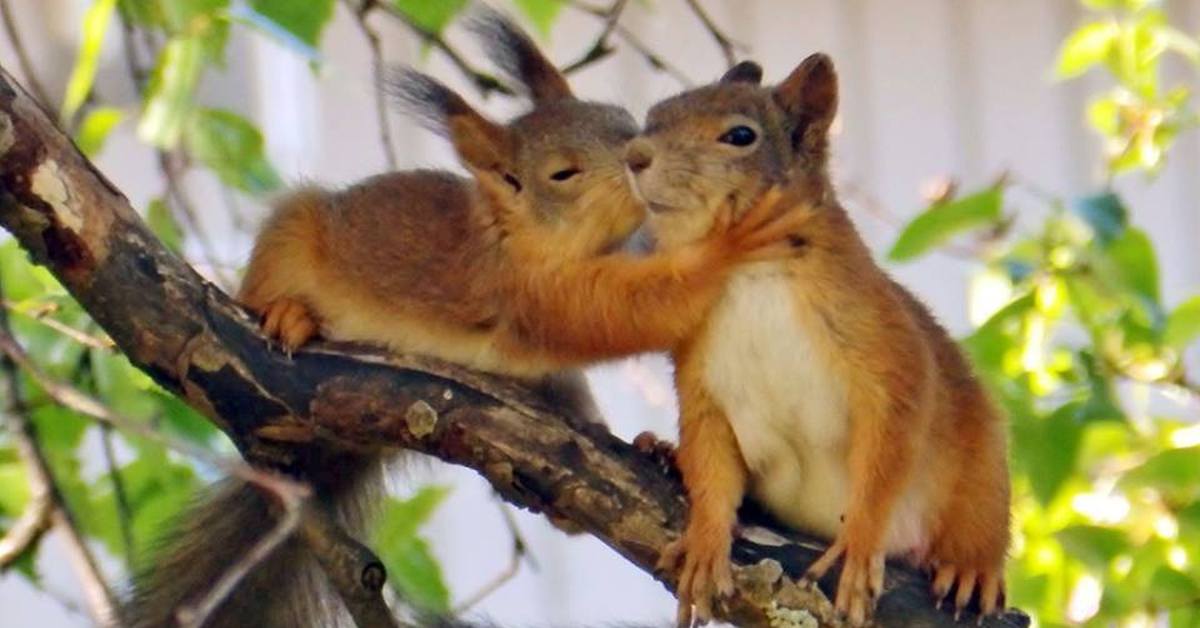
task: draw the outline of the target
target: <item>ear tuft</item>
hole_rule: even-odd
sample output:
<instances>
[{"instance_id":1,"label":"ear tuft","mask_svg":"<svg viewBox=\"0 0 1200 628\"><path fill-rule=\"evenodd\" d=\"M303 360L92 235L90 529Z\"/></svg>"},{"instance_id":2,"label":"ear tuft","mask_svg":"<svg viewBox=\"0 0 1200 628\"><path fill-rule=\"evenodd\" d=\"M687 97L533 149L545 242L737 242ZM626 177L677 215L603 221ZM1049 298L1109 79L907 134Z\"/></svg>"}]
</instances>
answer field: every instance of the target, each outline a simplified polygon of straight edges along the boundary
<instances>
[{"instance_id":1,"label":"ear tuft","mask_svg":"<svg viewBox=\"0 0 1200 628\"><path fill-rule=\"evenodd\" d=\"M748 83L756 85L761 84L763 73L762 67L757 63L753 61L746 60L738 63L726 71L719 80L720 83Z\"/></svg>"},{"instance_id":2,"label":"ear tuft","mask_svg":"<svg viewBox=\"0 0 1200 628\"><path fill-rule=\"evenodd\" d=\"M402 68L392 72L387 84L387 90L402 106L406 112L415 117L426 127L449 138L459 156L469 167L479 170L494 170L503 167L508 160L510 143L507 129L487 119L470 106L461 96L432 77L410 68Z\"/></svg>"},{"instance_id":3,"label":"ear tuft","mask_svg":"<svg viewBox=\"0 0 1200 628\"><path fill-rule=\"evenodd\" d=\"M542 53L530 37L508 17L495 9L481 3L471 9L471 14L467 21L467 27L481 39L486 53L506 76L521 83L530 93L535 103L543 103L572 98L573 94L565 77Z\"/></svg>"},{"instance_id":4,"label":"ear tuft","mask_svg":"<svg viewBox=\"0 0 1200 628\"><path fill-rule=\"evenodd\" d=\"M818 122L827 126L833 119L836 113L838 96L837 76L832 59L827 54L817 53L808 57L781 83L775 88L774 96L777 102L793 117L801 116L811 122Z\"/></svg>"}]
</instances>

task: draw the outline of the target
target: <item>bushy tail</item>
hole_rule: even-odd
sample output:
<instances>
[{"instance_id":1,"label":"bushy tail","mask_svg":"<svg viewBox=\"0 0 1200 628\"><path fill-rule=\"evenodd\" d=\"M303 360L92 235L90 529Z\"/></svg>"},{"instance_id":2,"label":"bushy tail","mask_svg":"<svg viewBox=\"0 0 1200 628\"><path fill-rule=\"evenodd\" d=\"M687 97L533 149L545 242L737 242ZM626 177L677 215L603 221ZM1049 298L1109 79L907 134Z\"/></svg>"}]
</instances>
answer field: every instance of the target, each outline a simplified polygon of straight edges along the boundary
<instances>
[{"instance_id":1,"label":"bushy tail","mask_svg":"<svg viewBox=\"0 0 1200 628\"><path fill-rule=\"evenodd\" d=\"M273 512L268 499L260 490L239 480L223 480L204 494L196 505L186 511L161 544L150 563L135 575L131 592L121 611L121 625L137 628L157 628L177 625L176 614L182 606L194 604L215 582L276 524L277 514ZM285 542L243 578L237 587L206 621L206 628L289 628L337 625L341 605L312 556L296 537ZM382 484L382 465L379 457L340 454L314 456L298 474L313 486L315 498L334 513L352 536L359 536L370 504L377 503L373 494Z\"/></svg>"}]
</instances>

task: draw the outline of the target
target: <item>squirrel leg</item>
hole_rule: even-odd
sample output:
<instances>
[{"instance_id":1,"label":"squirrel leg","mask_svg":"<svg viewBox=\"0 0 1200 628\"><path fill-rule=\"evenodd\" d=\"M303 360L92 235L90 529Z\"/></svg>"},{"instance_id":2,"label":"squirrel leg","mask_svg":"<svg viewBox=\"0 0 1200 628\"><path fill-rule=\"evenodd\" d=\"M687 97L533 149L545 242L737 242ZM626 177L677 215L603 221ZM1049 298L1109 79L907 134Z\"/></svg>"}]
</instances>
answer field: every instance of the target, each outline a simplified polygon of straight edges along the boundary
<instances>
[{"instance_id":1,"label":"squirrel leg","mask_svg":"<svg viewBox=\"0 0 1200 628\"><path fill-rule=\"evenodd\" d=\"M907 488L914 464L917 436L920 431L922 406L912 394L900 396L904 389L918 390L922 384L922 377L893 379L882 385L865 378L850 388L849 403L851 409L849 451L850 494L843 526L833 544L808 571L807 578L814 581L820 578L840 559L844 561L834 600L835 609L845 616L851 625L864 625L872 615L883 585L886 538L896 503Z\"/></svg>"},{"instance_id":2,"label":"squirrel leg","mask_svg":"<svg viewBox=\"0 0 1200 628\"><path fill-rule=\"evenodd\" d=\"M732 594L733 584L730 553L737 508L743 498L747 474L734 433L725 415L701 387L680 385L681 437L676 459L686 487L690 504L689 520L684 535L668 546L659 560L658 569L670 571L680 570L676 590L679 603L678 626L691 625L695 605L695 619L706 622L711 616L714 596Z\"/></svg>"}]
</instances>

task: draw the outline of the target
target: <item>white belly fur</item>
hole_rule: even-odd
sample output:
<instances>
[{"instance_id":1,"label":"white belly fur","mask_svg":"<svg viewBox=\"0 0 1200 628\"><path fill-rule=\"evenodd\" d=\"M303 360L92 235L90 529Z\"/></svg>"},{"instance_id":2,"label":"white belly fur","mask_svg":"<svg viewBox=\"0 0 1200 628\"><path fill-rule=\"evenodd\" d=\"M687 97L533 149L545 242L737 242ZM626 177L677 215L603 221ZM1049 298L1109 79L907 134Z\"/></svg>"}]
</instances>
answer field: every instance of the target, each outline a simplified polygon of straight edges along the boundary
<instances>
[{"instance_id":1,"label":"white belly fur","mask_svg":"<svg viewBox=\"0 0 1200 628\"><path fill-rule=\"evenodd\" d=\"M751 475L751 494L785 523L832 539L839 531L850 493L847 453L849 434L847 388L830 363L833 355L820 334L825 333L816 312L804 310L804 303L796 297L795 278L785 275L780 267L760 265L743 271L731 280L722 301L714 308L707 336L704 371L707 388L728 416ZM884 545L891 554L923 546L921 502L911 491L897 503Z\"/></svg>"}]
</instances>

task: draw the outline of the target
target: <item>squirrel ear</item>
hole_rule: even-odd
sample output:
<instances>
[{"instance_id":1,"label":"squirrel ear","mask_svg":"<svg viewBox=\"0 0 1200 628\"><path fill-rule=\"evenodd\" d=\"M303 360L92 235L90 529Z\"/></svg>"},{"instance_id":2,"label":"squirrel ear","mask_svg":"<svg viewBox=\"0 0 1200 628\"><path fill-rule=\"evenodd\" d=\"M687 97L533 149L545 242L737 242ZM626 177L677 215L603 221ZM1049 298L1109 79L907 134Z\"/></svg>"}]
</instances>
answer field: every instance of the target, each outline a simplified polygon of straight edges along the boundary
<instances>
[{"instance_id":1,"label":"squirrel ear","mask_svg":"<svg viewBox=\"0 0 1200 628\"><path fill-rule=\"evenodd\" d=\"M726 71L721 77L718 82L723 83L750 83L756 85L760 84L762 80L763 71L760 65L752 61L747 60L738 63Z\"/></svg>"},{"instance_id":2,"label":"squirrel ear","mask_svg":"<svg viewBox=\"0 0 1200 628\"><path fill-rule=\"evenodd\" d=\"M504 171L511 155L511 138L506 128L489 120L474 109L458 94L433 78L410 68L404 68L394 73L389 83L389 92L396 97L409 113L415 116L428 128L449 138L458 154L468 167L477 170Z\"/></svg>"},{"instance_id":3,"label":"squirrel ear","mask_svg":"<svg viewBox=\"0 0 1200 628\"><path fill-rule=\"evenodd\" d=\"M567 79L541 52L531 38L505 15L486 5L481 3L472 9L467 25L469 29L481 39L486 53L493 59L501 71L510 78L519 82L529 91L535 103L544 103L573 97Z\"/></svg>"},{"instance_id":4,"label":"squirrel ear","mask_svg":"<svg viewBox=\"0 0 1200 628\"><path fill-rule=\"evenodd\" d=\"M781 83L774 90L774 100L793 118L803 119L806 128L816 124L827 129L836 114L838 95L837 78L833 63L829 56L822 53L817 53L808 57Z\"/></svg>"}]
</instances>

